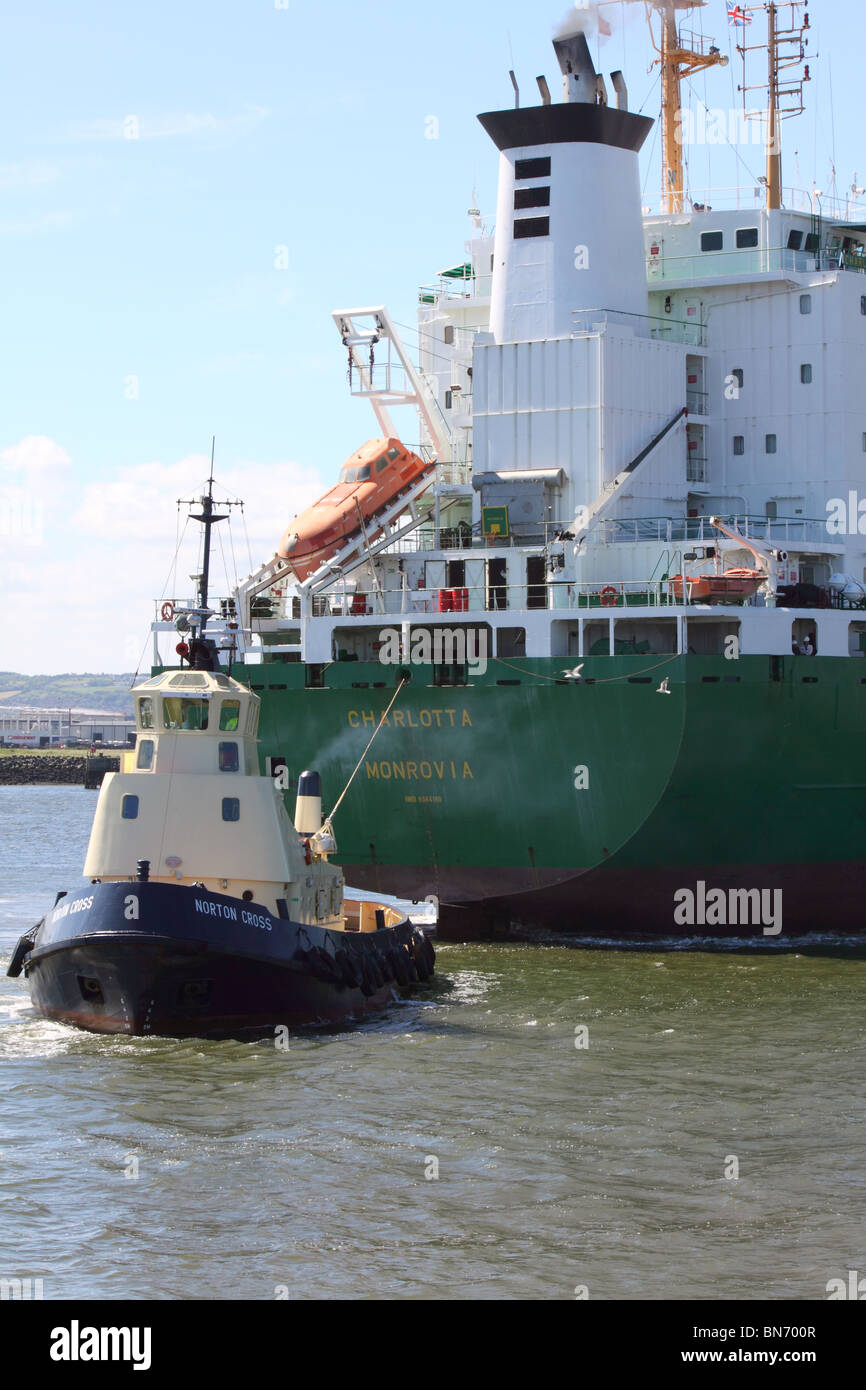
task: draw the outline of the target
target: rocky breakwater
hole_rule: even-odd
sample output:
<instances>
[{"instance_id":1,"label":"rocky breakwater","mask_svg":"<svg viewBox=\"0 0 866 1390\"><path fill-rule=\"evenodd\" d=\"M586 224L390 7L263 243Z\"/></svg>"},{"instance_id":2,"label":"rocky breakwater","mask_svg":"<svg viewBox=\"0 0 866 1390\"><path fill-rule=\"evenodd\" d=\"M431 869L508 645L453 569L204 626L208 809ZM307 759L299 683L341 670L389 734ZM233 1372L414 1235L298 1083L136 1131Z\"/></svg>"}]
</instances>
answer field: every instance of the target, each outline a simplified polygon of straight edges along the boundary
<instances>
[{"instance_id":1,"label":"rocky breakwater","mask_svg":"<svg viewBox=\"0 0 866 1390\"><path fill-rule=\"evenodd\" d=\"M12 752L0 756L0 785L67 784L98 786L106 772L119 770L119 757L64 756L60 755Z\"/></svg>"}]
</instances>

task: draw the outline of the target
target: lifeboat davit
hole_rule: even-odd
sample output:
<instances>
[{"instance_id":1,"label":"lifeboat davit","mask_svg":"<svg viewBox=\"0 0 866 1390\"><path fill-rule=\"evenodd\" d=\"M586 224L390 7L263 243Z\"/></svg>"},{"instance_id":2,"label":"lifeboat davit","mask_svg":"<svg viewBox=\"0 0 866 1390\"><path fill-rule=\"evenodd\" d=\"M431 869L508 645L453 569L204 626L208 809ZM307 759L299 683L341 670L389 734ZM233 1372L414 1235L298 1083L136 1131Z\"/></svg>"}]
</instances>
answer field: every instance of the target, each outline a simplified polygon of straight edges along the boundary
<instances>
[{"instance_id":1,"label":"lifeboat davit","mask_svg":"<svg viewBox=\"0 0 866 1390\"><path fill-rule=\"evenodd\" d=\"M435 460L426 461L408 449L396 438L377 438L366 443L343 464L337 484L290 523L278 547L279 557L290 562L299 580L305 579L339 551L346 542L364 527L370 537L379 532L377 527L370 528L369 523L402 493L434 468Z\"/></svg>"}]
</instances>

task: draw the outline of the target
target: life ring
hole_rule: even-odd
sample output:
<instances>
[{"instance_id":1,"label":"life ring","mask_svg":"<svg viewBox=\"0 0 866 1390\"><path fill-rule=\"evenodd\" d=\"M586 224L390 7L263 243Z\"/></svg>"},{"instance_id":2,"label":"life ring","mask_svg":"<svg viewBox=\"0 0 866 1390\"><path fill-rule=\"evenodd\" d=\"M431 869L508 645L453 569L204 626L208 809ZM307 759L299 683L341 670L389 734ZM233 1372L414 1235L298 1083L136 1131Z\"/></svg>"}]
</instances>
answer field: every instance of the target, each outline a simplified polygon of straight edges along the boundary
<instances>
[{"instance_id":1,"label":"life ring","mask_svg":"<svg viewBox=\"0 0 866 1390\"><path fill-rule=\"evenodd\" d=\"M600 599L602 606L608 607L615 606L619 596L618 591L613 585L606 585L600 592Z\"/></svg>"},{"instance_id":2,"label":"life ring","mask_svg":"<svg viewBox=\"0 0 866 1390\"><path fill-rule=\"evenodd\" d=\"M163 621L168 622L172 621L174 614L174 607L173 603L167 601L162 604L160 612L162 622Z\"/></svg>"}]
</instances>

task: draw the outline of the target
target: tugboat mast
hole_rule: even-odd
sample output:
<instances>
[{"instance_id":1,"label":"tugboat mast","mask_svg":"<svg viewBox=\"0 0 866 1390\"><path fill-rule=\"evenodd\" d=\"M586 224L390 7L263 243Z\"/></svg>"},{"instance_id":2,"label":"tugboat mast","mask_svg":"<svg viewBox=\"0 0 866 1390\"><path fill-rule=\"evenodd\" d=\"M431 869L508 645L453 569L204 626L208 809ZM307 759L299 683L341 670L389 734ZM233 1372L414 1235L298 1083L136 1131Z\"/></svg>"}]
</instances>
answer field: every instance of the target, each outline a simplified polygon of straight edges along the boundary
<instances>
[{"instance_id":1,"label":"tugboat mast","mask_svg":"<svg viewBox=\"0 0 866 1390\"><path fill-rule=\"evenodd\" d=\"M203 561L198 587L198 607L204 615L208 613L209 581L211 546L211 533L214 525L228 518L229 513L215 514L213 500L215 437L212 437L212 445L210 474L207 485L207 492L200 497L201 513L190 513L191 519L203 524ZM181 503L181 505L194 505L194 502ZM206 620L205 615L202 626Z\"/></svg>"}]
</instances>

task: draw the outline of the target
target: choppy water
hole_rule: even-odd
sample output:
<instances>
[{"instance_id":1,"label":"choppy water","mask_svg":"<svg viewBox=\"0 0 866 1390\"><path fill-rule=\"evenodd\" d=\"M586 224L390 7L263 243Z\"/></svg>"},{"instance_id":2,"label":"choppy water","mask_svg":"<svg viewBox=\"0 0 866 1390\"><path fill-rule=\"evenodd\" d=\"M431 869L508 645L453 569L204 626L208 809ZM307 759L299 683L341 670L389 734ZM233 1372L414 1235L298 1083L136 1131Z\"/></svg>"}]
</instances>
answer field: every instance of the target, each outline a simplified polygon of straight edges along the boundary
<instances>
[{"instance_id":1,"label":"choppy water","mask_svg":"<svg viewBox=\"0 0 866 1390\"><path fill-rule=\"evenodd\" d=\"M272 1299L280 1288L292 1298L571 1298L580 1284L596 1299L824 1298L827 1279L866 1269L864 1076L866 961L855 954L631 952L495 945L439 948L437 988L352 1030L293 1038L287 1054L263 1044L96 1038L35 1019L22 981L0 980L0 1277L43 1277L45 1298ZM95 798L80 788L0 788L0 960L4 969L17 936L78 878ZM574 1046L579 1027L589 1028L588 1048ZM733 1156L740 1162L737 1181L724 1177Z\"/></svg>"}]
</instances>

